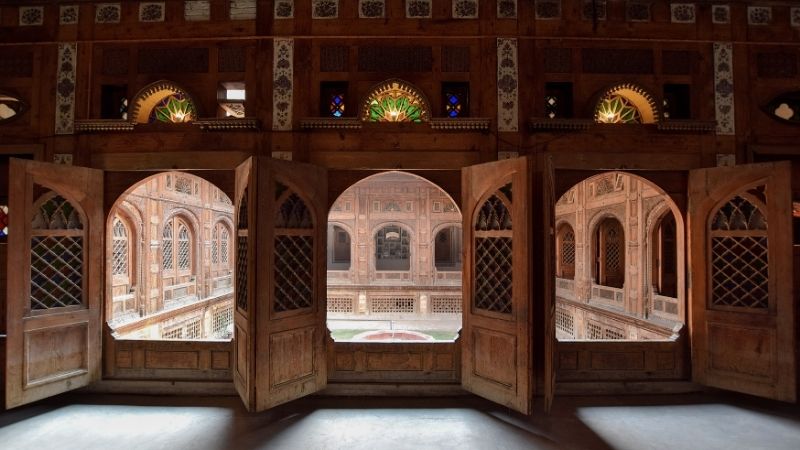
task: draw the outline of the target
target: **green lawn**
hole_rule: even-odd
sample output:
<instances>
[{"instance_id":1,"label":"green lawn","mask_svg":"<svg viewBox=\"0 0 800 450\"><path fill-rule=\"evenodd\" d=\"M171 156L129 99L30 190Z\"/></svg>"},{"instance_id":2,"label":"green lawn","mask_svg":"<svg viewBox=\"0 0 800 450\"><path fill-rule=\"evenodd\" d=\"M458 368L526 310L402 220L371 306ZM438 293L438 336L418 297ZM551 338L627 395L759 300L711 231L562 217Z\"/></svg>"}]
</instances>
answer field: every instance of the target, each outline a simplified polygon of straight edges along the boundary
<instances>
[{"instance_id":1,"label":"green lawn","mask_svg":"<svg viewBox=\"0 0 800 450\"><path fill-rule=\"evenodd\" d=\"M360 329L339 329L330 331L334 340L348 340L359 334L370 331L376 331L378 330ZM436 341L444 341L453 340L456 336L456 332L448 330L419 330L418 332L432 336Z\"/></svg>"}]
</instances>

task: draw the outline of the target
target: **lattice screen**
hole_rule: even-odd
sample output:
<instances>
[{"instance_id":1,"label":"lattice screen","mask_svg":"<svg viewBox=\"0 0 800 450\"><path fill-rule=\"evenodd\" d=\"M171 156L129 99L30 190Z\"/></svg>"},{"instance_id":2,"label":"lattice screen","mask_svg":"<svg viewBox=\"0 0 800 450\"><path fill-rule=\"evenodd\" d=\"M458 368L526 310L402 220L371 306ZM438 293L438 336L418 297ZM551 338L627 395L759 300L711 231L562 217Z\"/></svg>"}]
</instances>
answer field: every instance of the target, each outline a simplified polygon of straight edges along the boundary
<instances>
[{"instance_id":1,"label":"lattice screen","mask_svg":"<svg viewBox=\"0 0 800 450\"><path fill-rule=\"evenodd\" d=\"M291 193L282 204L277 212L275 226L277 228L305 229L309 229L313 228L313 222L310 210L306 206L297 194Z\"/></svg>"},{"instance_id":2,"label":"lattice screen","mask_svg":"<svg viewBox=\"0 0 800 450\"><path fill-rule=\"evenodd\" d=\"M414 313L415 309L415 301L414 297L372 297L370 300L370 309L372 313Z\"/></svg>"},{"instance_id":3,"label":"lattice screen","mask_svg":"<svg viewBox=\"0 0 800 450\"><path fill-rule=\"evenodd\" d=\"M211 262L214 266L219 263L219 225L216 225L213 230L212 234L211 245Z\"/></svg>"},{"instance_id":4,"label":"lattice screen","mask_svg":"<svg viewBox=\"0 0 800 450\"><path fill-rule=\"evenodd\" d=\"M212 331L214 338L223 339L231 337L229 330L230 325L233 323L233 307L224 307L226 308L221 308L215 311L212 318Z\"/></svg>"},{"instance_id":5,"label":"lattice screen","mask_svg":"<svg viewBox=\"0 0 800 450\"><path fill-rule=\"evenodd\" d=\"M274 263L274 292L273 311L280 312L307 308L313 306L314 284L314 251L313 222L311 212L301 198L294 192L283 195L287 188L280 183L276 183L276 197L285 198L279 206L275 214Z\"/></svg>"},{"instance_id":6,"label":"lattice screen","mask_svg":"<svg viewBox=\"0 0 800 450\"><path fill-rule=\"evenodd\" d=\"M354 313L354 297L327 297L327 311L333 313Z\"/></svg>"},{"instance_id":7,"label":"lattice screen","mask_svg":"<svg viewBox=\"0 0 800 450\"><path fill-rule=\"evenodd\" d=\"M243 311L247 311L248 307L247 297L248 299L248 235L240 235L237 240L236 269L236 299L237 307Z\"/></svg>"},{"instance_id":8,"label":"lattice screen","mask_svg":"<svg viewBox=\"0 0 800 450\"><path fill-rule=\"evenodd\" d=\"M119 218L115 218L112 227L112 275L128 275L129 247L128 248L129 242L127 229L124 224Z\"/></svg>"},{"instance_id":9,"label":"lattice screen","mask_svg":"<svg viewBox=\"0 0 800 450\"><path fill-rule=\"evenodd\" d=\"M613 327L606 327L604 330L604 339L615 340L620 340L624 339L624 331Z\"/></svg>"},{"instance_id":10,"label":"lattice screen","mask_svg":"<svg viewBox=\"0 0 800 450\"><path fill-rule=\"evenodd\" d=\"M513 300L512 291L512 226L511 213L509 209L512 192L510 182L485 201L478 212L475 222L474 259L474 285L473 304L475 308L500 313L511 313Z\"/></svg>"},{"instance_id":11,"label":"lattice screen","mask_svg":"<svg viewBox=\"0 0 800 450\"><path fill-rule=\"evenodd\" d=\"M63 197L50 193L43 196L49 199L41 203L32 220L31 239L31 289L30 293L31 309L37 310L77 305L83 304L83 248L84 238L83 225L78 211Z\"/></svg>"},{"instance_id":12,"label":"lattice screen","mask_svg":"<svg viewBox=\"0 0 800 450\"><path fill-rule=\"evenodd\" d=\"M222 227L220 234L219 249L220 247L220 263L227 266L229 260L229 233L226 228Z\"/></svg>"},{"instance_id":13,"label":"lattice screen","mask_svg":"<svg viewBox=\"0 0 800 450\"><path fill-rule=\"evenodd\" d=\"M172 270L174 266L173 245L173 221L171 220L165 224L162 234L162 268L165 270Z\"/></svg>"},{"instance_id":14,"label":"lattice screen","mask_svg":"<svg viewBox=\"0 0 800 450\"><path fill-rule=\"evenodd\" d=\"M760 208L752 201L741 196L735 196L721 207L715 214L711 224L710 237L711 263L711 305L718 306L764 309L769 307L769 292L768 288L769 268L767 226L767 218Z\"/></svg>"},{"instance_id":15,"label":"lattice screen","mask_svg":"<svg viewBox=\"0 0 800 450\"><path fill-rule=\"evenodd\" d=\"M586 322L586 339L595 340L603 339L602 328L601 326L591 322Z\"/></svg>"},{"instance_id":16,"label":"lattice screen","mask_svg":"<svg viewBox=\"0 0 800 450\"><path fill-rule=\"evenodd\" d=\"M191 267L191 259L190 250L191 244L189 232L185 225L181 223L178 230L178 242L177 265L179 270L189 270Z\"/></svg>"},{"instance_id":17,"label":"lattice screen","mask_svg":"<svg viewBox=\"0 0 800 450\"><path fill-rule=\"evenodd\" d=\"M430 309L433 314L453 314L462 312L462 298L459 296L432 296L430 300Z\"/></svg>"},{"instance_id":18,"label":"lattice screen","mask_svg":"<svg viewBox=\"0 0 800 450\"><path fill-rule=\"evenodd\" d=\"M612 274L620 273L622 269L622 253L623 249L621 231L617 221L612 221L609 225L605 227L605 268L608 274Z\"/></svg>"},{"instance_id":19,"label":"lattice screen","mask_svg":"<svg viewBox=\"0 0 800 450\"><path fill-rule=\"evenodd\" d=\"M555 322L556 328L574 338L574 320L571 313L567 309L556 307Z\"/></svg>"},{"instance_id":20,"label":"lattice screen","mask_svg":"<svg viewBox=\"0 0 800 450\"><path fill-rule=\"evenodd\" d=\"M575 264L575 235L570 229L563 233L561 252L562 264L566 266L571 266Z\"/></svg>"},{"instance_id":21,"label":"lattice screen","mask_svg":"<svg viewBox=\"0 0 800 450\"><path fill-rule=\"evenodd\" d=\"M238 230L248 230L248 188L245 188L242 197L240 201L238 212Z\"/></svg>"}]
</instances>

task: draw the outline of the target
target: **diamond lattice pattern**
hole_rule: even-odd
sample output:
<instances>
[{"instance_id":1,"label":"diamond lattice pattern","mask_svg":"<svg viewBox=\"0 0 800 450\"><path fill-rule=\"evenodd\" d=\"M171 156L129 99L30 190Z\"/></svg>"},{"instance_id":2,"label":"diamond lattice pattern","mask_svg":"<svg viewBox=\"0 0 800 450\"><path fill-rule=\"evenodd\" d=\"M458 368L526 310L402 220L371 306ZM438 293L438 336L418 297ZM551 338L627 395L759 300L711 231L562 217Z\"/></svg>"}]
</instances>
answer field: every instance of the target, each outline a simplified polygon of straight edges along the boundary
<instances>
[{"instance_id":1,"label":"diamond lattice pattern","mask_svg":"<svg viewBox=\"0 0 800 450\"><path fill-rule=\"evenodd\" d=\"M506 206L498 196L492 195L483 205L480 210L475 224L475 229L479 231L498 230L512 230L512 225L511 214Z\"/></svg>"},{"instance_id":2,"label":"diamond lattice pattern","mask_svg":"<svg viewBox=\"0 0 800 450\"><path fill-rule=\"evenodd\" d=\"M123 223L118 218L113 225L112 258L112 275L128 275L128 236L127 231Z\"/></svg>"},{"instance_id":3,"label":"diamond lattice pattern","mask_svg":"<svg viewBox=\"0 0 800 450\"><path fill-rule=\"evenodd\" d=\"M575 237L573 232L569 231L564 234L564 237L562 243L562 263L566 265L573 265L575 262Z\"/></svg>"},{"instance_id":4,"label":"diamond lattice pattern","mask_svg":"<svg viewBox=\"0 0 800 450\"><path fill-rule=\"evenodd\" d=\"M247 265L248 251L248 236L238 236L236 254L236 298L237 308L247 312L248 278L248 269Z\"/></svg>"},{"instance_id":5,"label":"diamond lattice pattern","mask_svg":"<svg viewBox=\"0 0 800 450\"><path fill-rule=\"evenodd\" d=\"M275 277L274 283L275 292L274 311L279 312L306 308L312 306L313 300L313 236L294 236L280 235L275 237L274 271Z\"/></svg>"},{"instance_id":6,"label":"diamond lattice pattern","mask_svg":"<svg viewBox=\"0 0 800 450\"><path fill-rule=\"evenodd\" d=\"M712 305L752 308L768 308L768 240L766 236L724 236L722 237L712 237L712 275Z\"/></svg>"},{"instance_id":7,"label":"diamond lattice pattern","mask_svg":"<svg viewBox=\"0 0 800 450\"><path fill-rule=\"evenodd\" d=\"M475 291L474 304L476 308L503 313L512 313L512 239L508 237L480 237L476 239L475 260Z\"/></svg>"},{"instance_id":8,"label":"diamond lattice pattern","mask_svg":"<svg viewBox=\"0 0 800 450\"><path fill-rule=\"evenodd\" d=\"M30 297L32 310L38 310L82 304L82 292L83 238L79 236L33 236L31 240L31 288Z\"/></svg>"}]
</instances>

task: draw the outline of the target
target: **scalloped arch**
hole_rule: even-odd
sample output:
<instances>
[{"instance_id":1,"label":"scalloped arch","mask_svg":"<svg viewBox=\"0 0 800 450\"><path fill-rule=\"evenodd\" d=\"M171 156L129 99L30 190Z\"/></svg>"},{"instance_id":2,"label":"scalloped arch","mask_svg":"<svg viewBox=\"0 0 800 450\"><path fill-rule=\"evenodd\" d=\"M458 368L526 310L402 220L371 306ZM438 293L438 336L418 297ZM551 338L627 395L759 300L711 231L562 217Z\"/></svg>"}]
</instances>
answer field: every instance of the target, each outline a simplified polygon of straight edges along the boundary
<instances>
[{"instance_id":1,"label":"scalloped arch","mask_svg":"<svg viewBox=\"0 0 800 450\"><path fill-rule=\"evenodd\" d=\"M159 80L144 87L135 95L130 103L131 107L129 111L129 121L136 123L148 123L152 110L166 97L172 95L179 95L187 99L193 108L194 114L193 121L199 115L198 104L189 92L174 82L166 80Z\"/></svg>"},{"instance_id":2,"label":"scalloped arch","mask_svg":"<svg viewBox=\"0 0 800 450\"><path fill-rule=\"evenodd\" d=\"M371 88L361 106L360 116L363 121L380 122L427 122L430 117L430 105L424 93L418 88L412 84L400 79L389 79L377 84Z\"/></svg>"},{"instance_id":3,"label":"scalloped arch","mask_svg":"<svg viewBox=\"0 0 800 450\"><path fill-rule=\"evenodd\" d=\"M600 123L608 123L601 115L601 108L605 100L618 96L623 98L638 111L640 118L640 123L647 124L657 123L660 119L660 111L657 103L652 94L641 86L631 83L621 83L612 86L604 90L599 96L594 108L594 121Z\"/></svg>"}]
</instances>

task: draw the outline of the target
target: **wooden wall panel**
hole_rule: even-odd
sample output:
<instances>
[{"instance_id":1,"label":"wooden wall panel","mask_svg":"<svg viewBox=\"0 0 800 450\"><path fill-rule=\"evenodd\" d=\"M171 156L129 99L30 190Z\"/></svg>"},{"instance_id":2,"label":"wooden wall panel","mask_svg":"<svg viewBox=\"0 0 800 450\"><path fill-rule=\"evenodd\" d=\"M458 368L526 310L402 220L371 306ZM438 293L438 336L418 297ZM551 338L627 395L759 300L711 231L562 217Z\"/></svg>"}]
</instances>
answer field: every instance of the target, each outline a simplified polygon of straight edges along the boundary
<instances>
[{"instance_id":1,"label":"wooden wall panel","mask_svg":"<svg viewBox=\"0 0 800 450\"><path fill-rule=\"evenodd\" d=\"M460 379L460 346L459 342L447 343L353 343L328 341L328 383L457 383Z\"/></svg>"},{"instance_id":2,"label":"wooden wall panel","mask_svg":"<svg viewBox=\"0 0 800 450\"><path fill-rule=\"evenodd\" d=\"M106 359L104 379L121 380L142 380L165 379L199 381L232 381L231 365L233 346L232 341L165 341L119 340L107 336L105 340L105 351Z\"/></svg>"}]
</instances>

